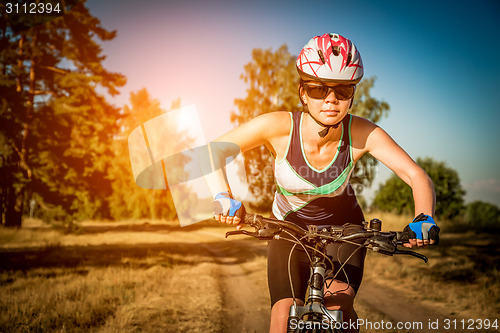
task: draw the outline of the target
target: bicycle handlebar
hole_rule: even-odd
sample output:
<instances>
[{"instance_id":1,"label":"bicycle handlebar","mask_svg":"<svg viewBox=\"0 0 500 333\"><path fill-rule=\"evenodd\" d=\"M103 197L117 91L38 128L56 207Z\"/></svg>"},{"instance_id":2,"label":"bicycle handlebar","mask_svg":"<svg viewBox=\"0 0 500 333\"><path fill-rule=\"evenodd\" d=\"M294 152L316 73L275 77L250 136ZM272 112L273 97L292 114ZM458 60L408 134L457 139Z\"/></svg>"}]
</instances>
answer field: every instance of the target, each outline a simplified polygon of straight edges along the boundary
<instances>
[{"instance_id":1,"label":"bicycle handlebar","mask_svg":"<svg viewBox=\"0 0 500 333\"><path fill-rule=\"evenodd\" d=\"M301 241L305 239L310 242L315 240L329 243L336 242L342 242L346 243L361 239L365 239L364 243L359 245L380 253L387 255L402 254L414 256L426 262L429 260L423 255L413 251L398 249L398 245L402 245L409 242L409 233L400 231L381 232L380 227L381 223L378 219L378 229L370 228L366 222L363 226L354 225L332 226L318 231L315 226L309 226L307 230L294 223L284 220L279 220L271 218L267 218L254 214L245 214L244 223L254 227L257 231L251 232L243 230L230 231L226 233L226 237L241 234L254 237L263 240L270 240L278 237L280 233L286 232L290 233ZM348 226L352 226L359 230L348 234L345 233Z\"/></svg>"}]
</instances>

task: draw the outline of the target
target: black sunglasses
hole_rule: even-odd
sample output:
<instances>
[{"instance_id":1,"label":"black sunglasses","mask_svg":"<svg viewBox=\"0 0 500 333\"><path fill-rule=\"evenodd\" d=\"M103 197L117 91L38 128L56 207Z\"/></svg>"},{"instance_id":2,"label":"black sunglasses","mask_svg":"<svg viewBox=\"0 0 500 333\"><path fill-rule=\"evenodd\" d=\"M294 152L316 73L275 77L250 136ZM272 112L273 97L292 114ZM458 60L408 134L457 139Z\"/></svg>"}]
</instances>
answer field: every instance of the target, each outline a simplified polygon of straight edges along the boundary
<instances>
[{"instance_id":1,"label":"black sunglasses","mask_svg":"<svg viewBox=\"0 0 500 333\"><path fill-rule=\"evenodd\" d=\"M329 86L317 83L304 83L303 85L307 94L310 98L317 99L323 99L332 91L334 92L337 99L340 100L346 100L351 99L354 95L355 89L355 85L347 85Z\"/></svg>"}]
</instances>

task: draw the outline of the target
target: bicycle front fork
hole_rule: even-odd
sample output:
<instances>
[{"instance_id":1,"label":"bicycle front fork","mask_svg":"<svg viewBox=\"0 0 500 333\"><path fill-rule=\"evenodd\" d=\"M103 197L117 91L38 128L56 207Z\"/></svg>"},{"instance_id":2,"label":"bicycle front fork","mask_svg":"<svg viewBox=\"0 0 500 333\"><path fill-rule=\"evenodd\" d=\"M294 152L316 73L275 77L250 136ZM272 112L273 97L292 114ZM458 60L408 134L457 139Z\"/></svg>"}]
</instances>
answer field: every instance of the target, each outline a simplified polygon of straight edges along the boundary
<instances>
[{"instance_id":1,"label":"bicycle front fork","mask_svg":"<svg viewBox=\"0 0 500 333\"><path fill-rule=\"evenodd\" d=\"M288 332L296 332L297 328L304 328L311 327L323 328L327 327L332 328L335 323L342 323L343 318L341 310L329 310L324 305L324 279L326 271L324 263L316 259L313 265L312 264L308 292L306 296L306 301L305 305L301 306L292 305L290 308L287 329L288 327Z\"/></svg>"}]
</instances>

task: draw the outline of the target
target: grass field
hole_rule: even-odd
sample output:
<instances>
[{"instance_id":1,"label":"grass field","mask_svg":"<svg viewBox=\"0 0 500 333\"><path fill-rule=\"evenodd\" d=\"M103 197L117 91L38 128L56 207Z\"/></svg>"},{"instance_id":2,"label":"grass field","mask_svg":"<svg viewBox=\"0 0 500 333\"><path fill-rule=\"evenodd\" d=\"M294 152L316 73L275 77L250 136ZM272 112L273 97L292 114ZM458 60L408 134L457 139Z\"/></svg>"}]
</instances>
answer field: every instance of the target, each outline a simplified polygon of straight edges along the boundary
<instances>
[{"instance_id":1,"label":"grass field","mask_svg":"<svg viewBox=\"0 0 500 333\"><path fill-rule=\"evenodd\" d=\"M381 282L392 283L392 286L421 301L441 305L445 315L454 315L466 318L498 318L500 311L500 243L498 239L499 234L470 232L464 233L449 232L456 228L449 222L440 223L441 233L440 245L428 247L417 251L427 256L430 260L427 264L413 257L397 256L391 258L371 252L368 253L365 274L366 278L374 279ZM401 230L408 220L396 215L384 213L371 214L383 220L383 230Z\"/></svg>"},{"instance_id":2,"label":"grass field","mask_svg":"<svg viewBox=\"0 0 500 333\"><path fill-rule=\"evenodd\" d=\"M178 243L176 233L187 233L174 223L160 222L156 224L139 222L133 223L85 223L77 234L69 234L39 225L34 221L27 221L23 230L12 230L0 229L2 249L0 256L1 267L0 280L0 332L177 332L181 331L198 332L219 332L221 303L213 264L194 239ZM198 284L211 292L196 290Z\"/></svg>"},{"instance_id":3,"label":"grass field","mask_svg":"<svg viewBox=\"0 0 500 333\"><path fill-rule=\"evenodd\" d=\"M156 221L86 222L68 232L64 227L42 225L40 221L27 220L21 230L0 229L0 332L220 332L222 303L221 289L213 259L200 243L206 242L204 233L221 235L228 229L217 224L204 222L185 228L178 227L176 222ZM369 253L366 264L365 279L372 279L388 284L420 302L441 306L446 315L458 315L467 318L496 318L500 312L500 296L499 275L500 249L496 234L446 233L447 226L443 224L441 246L422 250L431 259L427 265L412 257L390 257ZM387 214L377 214L384 222L383 230L400 230L406 223L407 219ZM264 266L266 261L260 256L248 256L244 259L251 265ZM361 309L360 316L369 310Z\"/></svg>"}]
</instances>

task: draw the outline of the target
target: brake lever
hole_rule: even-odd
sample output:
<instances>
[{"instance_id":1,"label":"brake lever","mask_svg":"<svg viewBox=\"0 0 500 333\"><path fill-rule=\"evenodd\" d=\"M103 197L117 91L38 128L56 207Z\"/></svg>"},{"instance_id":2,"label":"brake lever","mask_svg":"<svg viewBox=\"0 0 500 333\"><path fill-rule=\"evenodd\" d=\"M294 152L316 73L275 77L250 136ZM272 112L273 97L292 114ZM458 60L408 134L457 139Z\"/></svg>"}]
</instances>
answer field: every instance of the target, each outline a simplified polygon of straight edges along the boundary
<instances>
[{"instance_id":1,"label":"brake lever","mask_svg":"<svg viewBox=\"0 0 500 333\"><path fill-rule=\"evenodd\" d=\"M422 260L426 263L428 262L428 258L425 256L419 253L413 251L407 250L401 250L396 248L394 252L394 254L410 255L418 258Z\"/></svg>"},{"instance_id":2,"label":"brake lever","mask_svg":"<svg viewBox=\"0 0 500 333\"><path fill-rule=\"evenodd\" d=\"M226 239L228 236L239 235L241 234L257 238L261 240L272 240L276 234L280 232L281 230L282 229L265 228L264 229L260 229L254 232L250 232L246 230L239 230L226 232Z\"/></svg>"},{"instance_id":3,"label":"brake lever","mask_svg":"<svg viewBox=\"0 0 500 333\"><path fill-rule=\"evenodd\" d=\"M254 237L259 238L259 236L257 232L250 232L246 230L235 230L237 231L232 231L226 232L225 237L226 238L230 236L243 234L244 235L250 236Z\"/></svg>"},{"instance_id":4,"label":"brake lever","mask_svg":"<svg viewBox=\"0 0 500 333\"><path fill-rule=\"evenodd\" d=\"M400 238L398 241L400 235L396 234L392 241L387 242L387 236L381 235L375 236L367 240L368 244L372 245L373 249L383 254L391 256L396 254L409 255L416 257L422 260L426 263L428 262L428 258L421 254L413 251L407 250L402 250L398 248L398 245L403 245L401 244L405 241Z\"/></svg>"}]
</instances>

